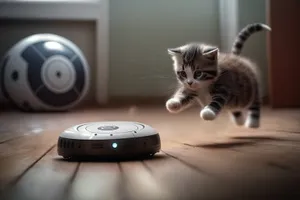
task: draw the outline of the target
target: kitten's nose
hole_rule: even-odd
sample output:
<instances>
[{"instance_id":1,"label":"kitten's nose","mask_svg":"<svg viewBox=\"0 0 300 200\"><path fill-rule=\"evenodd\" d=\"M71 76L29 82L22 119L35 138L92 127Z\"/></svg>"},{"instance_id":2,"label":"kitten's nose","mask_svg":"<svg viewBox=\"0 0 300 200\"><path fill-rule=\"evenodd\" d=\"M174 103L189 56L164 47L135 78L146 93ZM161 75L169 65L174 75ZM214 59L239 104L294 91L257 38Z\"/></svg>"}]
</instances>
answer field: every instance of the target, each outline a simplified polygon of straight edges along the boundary
<instances>
[{"instance_id":1,"label":"kitten's nose","mask_svg":"<svg viewBox=\"0 0 300 200\"><path fill-rule=\"evenodd\" d=\"M189 83L187 84L192 85L193 81L190 80L186 82Z\"/></svg>"}]
</instances>

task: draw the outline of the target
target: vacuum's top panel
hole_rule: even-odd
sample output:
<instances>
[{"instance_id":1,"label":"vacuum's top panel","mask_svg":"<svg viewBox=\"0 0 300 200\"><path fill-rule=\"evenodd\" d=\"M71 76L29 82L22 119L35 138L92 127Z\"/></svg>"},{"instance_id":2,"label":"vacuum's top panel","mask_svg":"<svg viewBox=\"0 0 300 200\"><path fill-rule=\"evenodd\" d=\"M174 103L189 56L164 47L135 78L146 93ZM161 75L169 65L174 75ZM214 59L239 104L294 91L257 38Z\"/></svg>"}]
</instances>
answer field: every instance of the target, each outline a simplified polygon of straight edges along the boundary
<instances>
[{"instance_id":1,"label":"vacuum's top panel","mask_svg":"<svg viewBox=\"0 0 300 200\"><path fill-rule=\"evenodd\" d=\"M83 140L99 140L120 139L149 136L157 134L157 131L150 126L142 123L137 122L123 121L105 121L103 122L93 122L81 124L71 127L65 130L60 136L65 138Z\"/></svg>"}]
</instances>

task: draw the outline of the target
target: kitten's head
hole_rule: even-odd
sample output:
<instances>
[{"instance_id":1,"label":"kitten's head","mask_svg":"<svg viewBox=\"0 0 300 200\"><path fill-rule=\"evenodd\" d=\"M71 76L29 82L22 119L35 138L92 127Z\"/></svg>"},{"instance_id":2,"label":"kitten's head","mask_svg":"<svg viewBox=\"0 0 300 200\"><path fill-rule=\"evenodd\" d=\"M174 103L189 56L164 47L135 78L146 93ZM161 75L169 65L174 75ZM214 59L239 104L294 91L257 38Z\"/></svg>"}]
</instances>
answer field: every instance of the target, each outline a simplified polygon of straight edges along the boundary
<instances>
[{"instance_id":1,"label":"kitten's head","mask_svg":"<svg viewBox=\"0 0 300 200\"><path fill-rule=\"evenodd\" d=\"M180 83L184 85L184 87L188 88L192 90L196 90L201 88L206 87L217 77L218 73L218 59L219 49L216 47L208 45L196 43L191 43L175 48L169 48L168 52L171 56L174 62L173 64L175 73L177 78Z\"/></svg>"}]
</instances>

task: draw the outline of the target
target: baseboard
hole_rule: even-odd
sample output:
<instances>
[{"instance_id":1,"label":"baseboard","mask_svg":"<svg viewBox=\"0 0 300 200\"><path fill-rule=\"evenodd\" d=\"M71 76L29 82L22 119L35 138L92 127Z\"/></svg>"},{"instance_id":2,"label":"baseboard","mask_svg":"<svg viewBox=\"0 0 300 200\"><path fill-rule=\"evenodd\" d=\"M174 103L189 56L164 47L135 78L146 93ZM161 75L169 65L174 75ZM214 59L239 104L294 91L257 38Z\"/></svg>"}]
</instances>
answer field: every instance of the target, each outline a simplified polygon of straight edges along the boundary
<instances>
[{"instance_id":1,"label":"baseboard","mask_svg":"<svg viewBox=\"0 0 300 200\"><path fill-rule=\"evenodd\" d=\"M150 107L153 106L164 106L166 101L169 97L142 97L126 96L128 97L123 96L121 97L119 96L109 97L109 101L107 104L99 106L99 105L96 101L92 101L92 100L84 102L73 109L77 110L91 108L118 108L136 106ZM15 107L8 103L6 104L0 104L1 111L5 111L13 109L17 109ZM267 96L262 98L263 105L268 105L269 103L269 99Z\"/></svg>"}]
</instances>

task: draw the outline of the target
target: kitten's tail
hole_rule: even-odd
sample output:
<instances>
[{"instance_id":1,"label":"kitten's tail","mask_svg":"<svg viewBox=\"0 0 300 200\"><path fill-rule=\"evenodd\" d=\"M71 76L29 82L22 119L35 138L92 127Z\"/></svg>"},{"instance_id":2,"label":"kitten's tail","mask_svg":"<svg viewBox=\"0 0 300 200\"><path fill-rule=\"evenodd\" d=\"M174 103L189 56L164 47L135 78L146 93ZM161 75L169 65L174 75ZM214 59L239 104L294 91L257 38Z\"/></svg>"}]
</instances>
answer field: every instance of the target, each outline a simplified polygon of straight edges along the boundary
<instances>
[{"instance_id":1,"label":"kitten's tail","mask_svg":"<svg viewBox=\"0 0 300 200\"><path fill-rule=\"evenodd\" d=\"M243 28L238 34L233 44L232 51L233 54L238 55L241 53L243 47L246 40L253 34L260 31L265 30L271 31L271 28L268 26L264 24L260 23L252 23L254 24L250 24Z\"/></svg>"}]
</instances>

